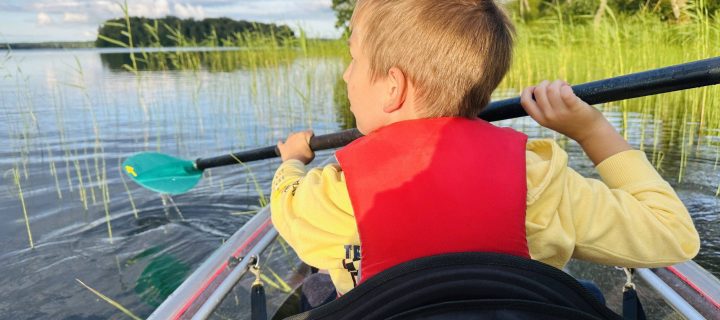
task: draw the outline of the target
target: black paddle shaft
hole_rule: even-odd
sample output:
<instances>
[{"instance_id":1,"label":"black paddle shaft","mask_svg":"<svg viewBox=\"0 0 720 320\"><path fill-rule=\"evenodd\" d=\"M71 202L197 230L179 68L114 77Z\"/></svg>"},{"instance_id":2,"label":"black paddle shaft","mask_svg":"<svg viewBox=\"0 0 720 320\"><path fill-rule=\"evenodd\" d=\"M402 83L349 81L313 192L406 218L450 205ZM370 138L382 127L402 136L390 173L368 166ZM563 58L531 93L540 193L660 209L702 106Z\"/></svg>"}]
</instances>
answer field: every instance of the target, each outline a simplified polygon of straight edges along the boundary
<instances>
[{"instance_id":1,"label":"black paddle shaft","mask_svg":"<svg viewBox=\"0 0 720 320\"><path fill-rule=\"evenodd\" d=\"M720 56L709 59L631 74L572 86L574 93L588 104L596 104L622 100L664 93L712 85L720 83ZM526 116L527 114L520 104L520 97L492 102L479 116L486 121L496 121Z\"/></svg>"},{"instance_id":2,"label":"black paddle shaft","mask_svg":"<svg viewBox=\"0 0 720 320\"><path fill-rule=\"evenodd\" d=\"M616 77L572 86L576 95L589 104L598 104L676 91L716 84L720 83L720 57L708 59ZM281 155L275 145L206 159L197 159L196 166L199 170L245 162L273 158ZM487 121L494 121L510 119L527 116L520 103L520 97L491 102L481 113L479 117ZM310 148L315 151L341 147L362 136L357 129L350 129L331 134L315 136L310 140Z\"/></svg>"}]
</instances>

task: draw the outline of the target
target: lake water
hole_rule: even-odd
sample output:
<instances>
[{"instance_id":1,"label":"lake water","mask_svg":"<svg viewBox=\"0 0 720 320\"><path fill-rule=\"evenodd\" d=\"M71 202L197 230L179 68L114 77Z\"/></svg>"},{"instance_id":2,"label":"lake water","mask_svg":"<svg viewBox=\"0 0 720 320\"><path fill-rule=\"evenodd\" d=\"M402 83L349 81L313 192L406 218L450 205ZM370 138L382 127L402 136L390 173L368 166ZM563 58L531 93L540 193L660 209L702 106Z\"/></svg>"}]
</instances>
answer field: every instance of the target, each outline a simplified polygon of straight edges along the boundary
<instances>
[{"instance_id":1,"label":"lake water","mask_svg":"<svg viewBox=\"0 0 720 320\"><path fill-rule=\"evenodd\" d=\"M64 51L0 51L0 155L2 186L0 193L0 319L108 319L120 313L81 285L78 280L113 299L140 316L147 316L184 277L249 218L260 205L255 179L266 197L277 160L260 161L248 164L252 174L241 166L213 169L200 185L188 193L172 198L178 210L165 205L160 196L122 179L118 164L130 155L144 151L157 151L191 159L273 144L290 132L312 127L318 135L349 127L341 80L344 62L341 58L290 58L278 63L263 62L215 71L140 71L138 75L121 69L128 57L116 51L72 50ZM719 131L709 131L703 138L711 141L683 154L671 143L661 143L663 177L672 183L692 214L702 238L702 249L696 261L720 276L720 207L715 193L720 181L717 170ZM593 168L578 146L557 136L567 147L572 166L585 175L594 176ZM536 138L555 136L526 118L503 122ZM655 119L630 112L628 124L652 130ZM629 131L629 139L634 146L653 144L640 130ZM623 115L610 105L605 115L619 127ZM679 135L677 127L662 126L663 136ZM35 249L30 249L24 211L27 215ZM681 163L685 163L682 182L677 183Z\"/></svg>"}]
</instances>

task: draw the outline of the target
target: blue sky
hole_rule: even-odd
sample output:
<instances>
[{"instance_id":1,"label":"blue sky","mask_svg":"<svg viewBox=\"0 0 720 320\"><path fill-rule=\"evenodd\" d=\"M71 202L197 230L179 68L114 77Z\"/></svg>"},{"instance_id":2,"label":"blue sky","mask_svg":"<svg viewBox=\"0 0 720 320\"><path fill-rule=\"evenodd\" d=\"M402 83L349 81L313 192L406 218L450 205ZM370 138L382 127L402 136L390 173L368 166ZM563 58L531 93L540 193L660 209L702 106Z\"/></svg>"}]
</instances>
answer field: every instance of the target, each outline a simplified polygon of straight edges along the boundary
<instances>
[{"instance_id":1,"label":"blue sky","mask_svg":"<svg viewBox=\"0 0 720 320\"><path fill-rule=\"evenodd\" d=\"M173 15L185 18L201 19L211 17L229 17L234 19L287 24L294 28L300 26L312 36L323 37L337 37L340 32L334 28L335 15L331 8L331 0L127 0L131 16L161 17ZM7 42L74 41L91 40L96 39L97 29L102 21L123 15L117 2L113 0L0 0L0 43Z\"/></svg>"}]
</instances>

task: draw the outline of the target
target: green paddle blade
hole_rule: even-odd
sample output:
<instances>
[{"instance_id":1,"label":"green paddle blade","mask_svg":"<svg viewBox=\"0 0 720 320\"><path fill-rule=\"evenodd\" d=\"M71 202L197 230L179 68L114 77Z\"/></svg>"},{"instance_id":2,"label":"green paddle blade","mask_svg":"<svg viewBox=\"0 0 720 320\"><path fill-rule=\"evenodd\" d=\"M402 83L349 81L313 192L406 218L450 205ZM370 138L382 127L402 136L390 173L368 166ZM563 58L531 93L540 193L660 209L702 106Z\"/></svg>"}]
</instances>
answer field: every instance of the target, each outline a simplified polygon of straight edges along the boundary
<instances>
[{"instance_id":1,"label":"green paddle blade","mask_svg":"<svg viewBox=\"0 0 720 320\"><path fill-rule=\"evenodd\" d=\"M195 168L193 162L176 158L164 154L149 152L133 155L122 163L122 169L130 178L143 187L156 192L173 195L183 193L193 188L199 181L202 177L202 171Z\"/></svg>"}]
</instances>

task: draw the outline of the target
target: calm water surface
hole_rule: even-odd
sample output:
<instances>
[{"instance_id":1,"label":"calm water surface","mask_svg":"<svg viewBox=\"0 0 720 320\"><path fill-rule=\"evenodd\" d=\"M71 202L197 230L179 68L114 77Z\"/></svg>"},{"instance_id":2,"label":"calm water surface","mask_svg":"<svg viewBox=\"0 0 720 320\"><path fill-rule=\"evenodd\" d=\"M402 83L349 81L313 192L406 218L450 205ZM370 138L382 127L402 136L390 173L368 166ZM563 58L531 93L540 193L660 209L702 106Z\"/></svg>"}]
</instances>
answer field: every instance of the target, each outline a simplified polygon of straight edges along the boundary
<instances>
[{"instance_id":1,"label":"calm water surface","mask_svg":"<svg viewBox=\"0 0 720 320\"><path fill-rule=\"evenodd\" d=\"M160 197L127 181L127 189L118 170L120 161L140 151L158 151L189 159L272 144L292 131L312 127L318 134L329 133L349 126L338 84L345 64L341 58L295 58L280 64L264 64L221 71L141 71L138 76L121 69L125 56L97 50L67 51L15 51L0 61L0 169L2 176L0 202L0 319L105 319L119 316L117 311L81 286L76 279L112 298L140 316L148 316L167 294L195 267L250 217L260 206L255 178L266 197L277 160L248 163L252 176L242 166L214 169L192 192L173 198L178 210L164 204ZM660 128L663 137L672 137L658 146L662 159L661 172L674 186L692 214L702 238L702 250L696 261L720 276L720 210L715 192L720 181L717 172L717 147L710 143L694 147L685 160L672 141L678 129L652 122L652 118L630 112L628 137L635 147L652 145L653 128ZM577 145L559 138L567 144L572 166L585 175L594 176L592 166ZM502 122L535 137L553 137L553 133L538 127L529 118ZM19 178L35 248L30 249L15 172ZM605 114L620 127L622 113L611 105ZM703 137L716 145L720 140L716 131ZM681 182L677 182L682 161L687 161Z\"/></svg>"}]
</instances>

